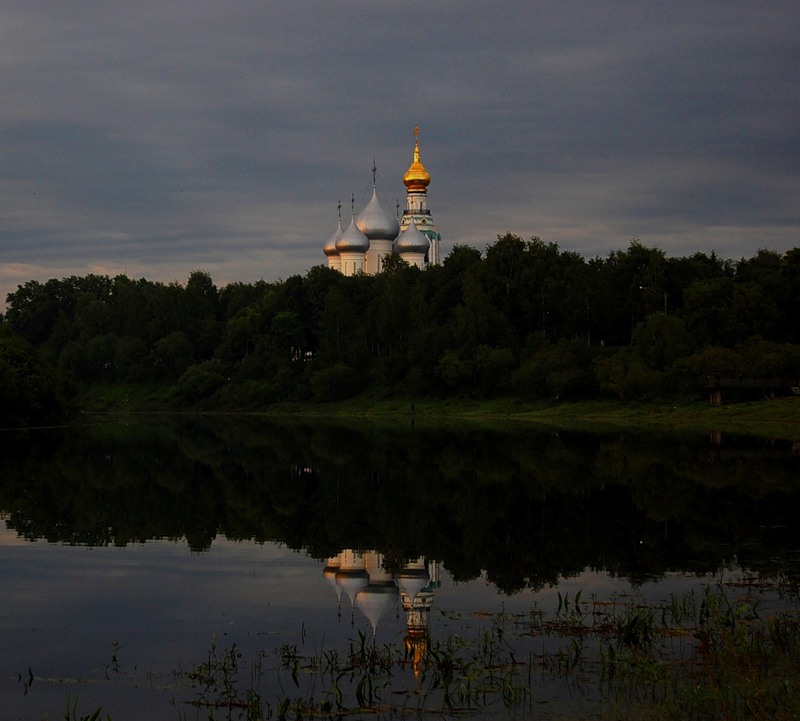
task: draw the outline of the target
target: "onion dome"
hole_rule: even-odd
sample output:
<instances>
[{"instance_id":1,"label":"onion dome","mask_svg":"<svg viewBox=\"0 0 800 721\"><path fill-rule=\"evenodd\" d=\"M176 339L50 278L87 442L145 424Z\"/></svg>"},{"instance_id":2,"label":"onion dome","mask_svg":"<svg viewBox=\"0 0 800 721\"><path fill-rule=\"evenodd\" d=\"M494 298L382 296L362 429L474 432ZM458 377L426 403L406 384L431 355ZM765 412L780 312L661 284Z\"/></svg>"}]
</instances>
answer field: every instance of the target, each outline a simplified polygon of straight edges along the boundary
<instances>
[{"instance_id":1,"label":"onion dome","mask_svg":"<svg viewBox=\"0 0 800 721\"><path fill-rule=\"evenodd\" d=\"M421 162L418 138L420 132L418 127L414 127L415 143L413 160L408 170L403 177L403 182L409 191L425 191L430 182L430 175Z\"/></svg>"},{"instance_id":2,"label":"onion dome","mask_svg":"<svg viewBox=\"0 0 800 721\"><path fill-rule=\"evenodd\" d=\"M384 583L378 584L370 582L365 588L358 592L354 605L362 612L369 622L373 630L373 635L376 631L377 626L382 616L395 605L399 592L397 586L393 584L389 585Z\"/></svg>"},{"instance_id":3,"label":"onion dome","mask_svg":"<svg viewBox=\"0 0 800 721\"><path fill-rule=\"evenodd\" d=\"M339 555L329 558L323 570L323 576L328 584L336 588L335 578L336 572L340 569L341 563ZM341 589L337 589L337 594L341 594Z\"/></svg>"},{"instance_id":4,"label":"onion dome","mask_svg":"<svg viewBox=\"0 0 800 721\"><path fill-rule=\"evenodd\" d=\"M350 600L352 608L354 606L356 597L360 591L368 585L368 575L364 567L364 560L362 555L352 550L344 550L340 555L340 566L335 575L336 584L343 590L346 595Z\"/></svg>"},{"instance_id":5,"label":"onion dome","mask_svg":"<svg viewBox=\"0 0 800 721\"><path fill-rule=\"evenodd\" d=\"M367 236L359 230L353 217L348 227L335 242L335 249L339 254L346 253L366 253L369 248L369 240Z\"/></svg>"},{"instance_id":6,"label":"onion dome","mask_svg":"<svg viewBox=\"0 0 800 721\"><path fill-rule=\"evenodd\" d=\"M337 256L338 252L336 248L336 243L343 234L343 230L341 220L341 216L338 222L338 226L336 230L324 245L323 247L323 251L326 256Z\"/></svg>"},{"instance_id":7,"label":"onion dome","mask_svg":"<svg viewBox=\"0 0 800 721\"><path fill-rule=\"evenodd\" d=\"M421 591L428 585L430 578L424 559L419 559L409 563L394 573L394 580L401 593L407 598L409 603L412 603L416 596Z\"/></svg>"},{"instance_id":8,"label":"onion dome","mask_svg":"<svg viewBox=\"0 0 800 721\"><path fill-rule=\"evenodd\" d=\"M412 221L403 233L396 240L394 246L395 251L400 254L409 253L419 253L423 254L427 253L430 247L430 241L427 236L421 233Z\"/></svg>"},{"instance_id":9,"label":"onion dome","mask_svg":"<svg viewBox=\"0 0 800 721\"><path fill-rule=\"evenodd\" d=\"M368 585L367 573L363 570L341 570L336 573L336 582L341 588L350 601L353 608L356 598L360 591Z\"/></svg>"},{"instance_id":10,"label":"onion dome","mask_svg":"<svg viewBox=\"0 0 800 721\"><path fill-rule=\"evenodd\" d=\"M394 240L399 232L399 225L396 219L384 210L377 196L375 185L373 182L373 193L370 201L357 217L356 222L357 228L371 240Z\"/></svg>"}]
</instances>

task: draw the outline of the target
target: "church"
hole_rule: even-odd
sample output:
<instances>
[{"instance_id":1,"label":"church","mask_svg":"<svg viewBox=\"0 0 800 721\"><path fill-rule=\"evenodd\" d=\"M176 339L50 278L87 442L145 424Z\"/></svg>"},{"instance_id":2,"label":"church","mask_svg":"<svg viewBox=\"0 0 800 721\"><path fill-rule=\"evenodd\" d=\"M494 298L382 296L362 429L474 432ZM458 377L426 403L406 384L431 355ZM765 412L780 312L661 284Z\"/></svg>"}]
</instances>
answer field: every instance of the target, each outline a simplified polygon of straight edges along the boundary
<instances>
[{"instance_id":1,"label":"church","mask_svg":"<svg viewBox=\"0 0 800 721\"><path fill-rule=\"evenodd\" d=\"M422 268L440 263L440 245L441 237L428 209L427 188L430 182L430 175L421 161L419 142L419 127L414 127L415 140L412 163L402 178L406 189L406 207L401 217L393 216L385 210L377 196L376 185L376 168L373 161L373 191L371 199L359 214L355 214L354 201L351 202L351 219L346 229L343 229L340 203L338 227L323 247L329 266L347 276L359 273L376 274L382 270L384 259L395 253L410 265Z\"/></svg>"}]
</instances>

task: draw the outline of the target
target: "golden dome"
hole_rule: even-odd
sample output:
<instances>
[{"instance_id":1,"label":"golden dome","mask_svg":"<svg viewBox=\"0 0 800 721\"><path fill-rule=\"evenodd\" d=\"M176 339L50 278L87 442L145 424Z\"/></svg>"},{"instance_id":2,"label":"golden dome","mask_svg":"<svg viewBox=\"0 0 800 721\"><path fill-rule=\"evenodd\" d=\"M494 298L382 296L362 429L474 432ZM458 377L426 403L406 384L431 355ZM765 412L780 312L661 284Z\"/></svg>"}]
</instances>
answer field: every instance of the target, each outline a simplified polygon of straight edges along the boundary
<instances>
[{"instance_id":1,"label":"golden dome","mask_svg":"<svg viewBox=\"0 0 800 721\"><path fill-rule=\"evenodd\" d=\"M416 125L414 129L415 143L413 161L408 170L403 177L403 182L409 191L425 191L430 182L430 175L420 161L420 154L418 138L420 130Z\"/></svg>"}]
</instances>

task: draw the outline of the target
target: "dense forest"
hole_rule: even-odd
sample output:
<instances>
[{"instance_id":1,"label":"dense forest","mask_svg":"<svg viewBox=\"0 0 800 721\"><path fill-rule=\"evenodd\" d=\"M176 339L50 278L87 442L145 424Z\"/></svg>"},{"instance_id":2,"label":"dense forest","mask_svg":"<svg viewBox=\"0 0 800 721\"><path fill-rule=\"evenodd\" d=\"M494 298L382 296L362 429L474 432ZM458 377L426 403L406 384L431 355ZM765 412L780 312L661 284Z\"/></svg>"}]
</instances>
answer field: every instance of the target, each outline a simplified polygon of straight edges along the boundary
<instances>
[{"instance_id":1,"label":"dense forest","mask_svg":"<svg viewBox=\"0 0 800 721\"><path fill-rule=\"evenodd\" d=\"M700 395L709 377L797 378L800 371L800 247L781 253L765 250L736 262L701 253L675 258L633 239L626 250L591 259L560 249L557 244L505 234L484 251L457 245L440 265L418 270L392 257L381 274L346 277L321 265L279 282L232 283L219 289L206 271L194 270L184 284L95 275L28 282L7 296L7 309L0 325L0 426L43 422L68 413L72 401L93 384L146 385L161 389L163 397L175 406L254 410L279 401L325 401L357 396L414 398L458 396L564 400L612 395L624 401Z\"/></svg>"}]
</instances>

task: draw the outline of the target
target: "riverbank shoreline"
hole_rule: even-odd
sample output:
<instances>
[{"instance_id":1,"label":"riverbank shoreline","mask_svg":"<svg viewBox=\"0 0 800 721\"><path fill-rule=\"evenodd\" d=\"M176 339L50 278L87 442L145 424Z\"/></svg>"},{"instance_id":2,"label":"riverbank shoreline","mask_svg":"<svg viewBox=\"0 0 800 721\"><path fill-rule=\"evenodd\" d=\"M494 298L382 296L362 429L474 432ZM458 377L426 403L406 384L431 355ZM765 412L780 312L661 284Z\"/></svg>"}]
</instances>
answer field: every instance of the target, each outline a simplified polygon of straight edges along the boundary
<instances>
[{"instance_id":1,"label":"riverbank shoreline","mask_svg":"<svg viewBox=\"0 0 800 721\"><path fill-rule=\"evenodd\" d=\"M622 428L665 430L724 431L758 436L800 439L800 398L792 397L734 403L715 408L705 401L693 400L670 403L622 403L613 399L566 402L531 402L510 398L483 400L456 398L443 399L379 398L362 397L340 401L320 402L277 402L258 408L214 408L202 407L182 408L166 402L156 389L148 388L99 386L85 392L79 405L82 416L159 415L228 415L341 419L362 419L374 421L411 421L417 423L481 422L490 423L529 423L538 425L592 430Z\"/></svg>"}]
</instances>

